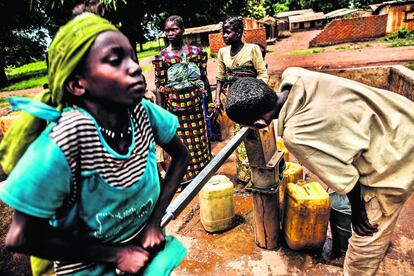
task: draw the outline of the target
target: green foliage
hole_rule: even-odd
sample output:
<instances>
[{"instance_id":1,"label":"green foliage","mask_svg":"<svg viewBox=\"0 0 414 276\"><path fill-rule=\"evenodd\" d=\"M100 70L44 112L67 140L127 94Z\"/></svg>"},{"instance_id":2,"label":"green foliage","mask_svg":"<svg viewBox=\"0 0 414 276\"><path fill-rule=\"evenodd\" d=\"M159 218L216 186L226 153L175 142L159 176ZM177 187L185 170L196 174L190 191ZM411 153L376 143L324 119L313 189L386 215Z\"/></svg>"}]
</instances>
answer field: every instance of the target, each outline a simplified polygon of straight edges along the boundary
<instances>
[{"instance_id":1,"label":"green foliage","mask_svg":"<svg viewBox=\"0 0 414 276\"><path fill-rule=\"evenodd\" d=\"M273 3L274 12L276 13L288 10L311 9L312 9L316 12L327 12L338 9L343 8L348 8L351 4L352 0L340 0L336 1L318 0L274 0ZM288 6L288 9L283 8Z\"/></svg>"},{"instance_id":2,"label":"green foliage","mask_svg":"<svg viewBox=\"0 0 414 276\"><path fill-rule=\"evenodd\" d=\"M413 46L414 44L414 32L410 30L403 28L399 28L397 31L387 36L384 40L386 42L391 42L391 44L387 47L396 47L409 46Z\"/></svg>"},{"instance_id":3,"label":"green foliage","mask_svg":"<svg viewBox=\"0 0 414 276\"><path fill-rule=\"evenodd\" d=\"M367 8L372 4L380 3L382 1L374 0L351 0L350 3L352 8Z\"/></svg>"},{"instance_id":4,"label":"green foliage","mask_svg":"<svg viewBox=\"0 0 414 276\"><path fill-rule=\"evenodd\" d=\"M398 39L406 39L413 38L414 34L411 30L407 29L401 27L395 32L387 36L388 37L384 40L387 41L392 41Z\"/></svg>"},{"instance_id":5,"label":"green foliage","mask_svg":"<svg viewBox=\"0 0 414 276\"><path fill-rule=\"evenodd\" d=\"M324 52L325 50L324 48L320 48L316 47L316 48L305 49L299 50L295 50L289 51L285 54L288 55L303 55L319 53Z\"/></svg>"},{"instance_id":6,"label":"green foliage","mask_svg":"<svg viewBox=\"0 0 414 276\"><path fill-rule=\"evenodd\" d=\"M260 19L266 16L266 9L264 5L264 0L248 0L244 15L251 18Z\"/></svg>"},{"instance_id":7,"label":"green foliage","mask_svg":"<svg viewBox=\"0 0 414 276\"><path fill-rule=\"evenodd\" d=\"M288 1L283 1L283 3L274 3L272 7L273 7L274 14L276 15L277 13L284 12L289 10Z\"/></svg>"}]
</instances>

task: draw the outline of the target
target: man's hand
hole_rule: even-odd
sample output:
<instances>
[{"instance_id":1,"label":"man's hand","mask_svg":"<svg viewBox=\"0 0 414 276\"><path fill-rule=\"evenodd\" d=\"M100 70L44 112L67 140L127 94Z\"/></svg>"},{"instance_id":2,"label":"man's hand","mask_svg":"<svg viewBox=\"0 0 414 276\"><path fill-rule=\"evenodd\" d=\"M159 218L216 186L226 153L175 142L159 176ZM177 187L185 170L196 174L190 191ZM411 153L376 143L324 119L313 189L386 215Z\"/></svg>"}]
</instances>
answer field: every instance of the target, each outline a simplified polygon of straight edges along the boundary
<instances>
[{"instance_id":1,"label":"man's hand","mask_svg":"<svg viewBox=\"0 0 414 276\"><path fill-rule=\"evenodd\" d=\"M376 224L372 225L369 221L366 211L365 207L365 203L361 197L361 190L359 181L355 186L347 195L351 205L352 216L351 219L352 223L352 227L356 234L363 236L371 236L378 231L378 225Z\"/></svg>"},{"instance_id":2,"label":"man's hand","mask_svg":"<svg viewBox=\"0 0 414 276\"><path fill-rule=\"evenodd\" d=\"M378 226L377 224L371 225L368 218L365 208L365 205L363 201L359 210L354 210L351 206L352 212L352 225L353 229L358 235L363 236L372 236L374 233L378 231Z\"/></svg>"},{"instance_id":3,"label":"man's hand","mask_svg":"<svg viewBox=\"0 0 414 276\"><path fill-rule=\"evenodd\" d=\"M142 248L138 246L128 246L121 250L117 257L117 261L116 263L117 269L118 269L123 272L133 273L137 273L138 272L144 267L146 263L149 258L149 253L145 250Z\"/></svg>"}]
</instances>

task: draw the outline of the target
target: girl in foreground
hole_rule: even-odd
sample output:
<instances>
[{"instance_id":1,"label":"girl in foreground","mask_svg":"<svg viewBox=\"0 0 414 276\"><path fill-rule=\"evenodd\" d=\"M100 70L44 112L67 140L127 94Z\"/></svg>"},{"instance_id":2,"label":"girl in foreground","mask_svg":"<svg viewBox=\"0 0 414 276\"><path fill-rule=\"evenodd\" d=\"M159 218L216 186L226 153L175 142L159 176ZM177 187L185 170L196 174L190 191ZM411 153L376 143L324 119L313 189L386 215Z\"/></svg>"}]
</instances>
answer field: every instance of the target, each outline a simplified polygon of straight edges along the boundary
<instances>
[{"instance_id":1,"label":"girl in foreground","mask_svg":"<svg viewBox=\"0 0 414 276\"><path fill-rule=\"evenodd\" d=\"M145 272L155 269L161 269L155 260L163 258L163 252L174 253L174 260L169 262L169 271L181 262L186 250L172 237L164 237L160 224L161 219L179 184L187 166L188 152L184 145L176 135L178 121L174 116L143 98L146 84L134 52L127 38L110 23L96 15L85 13L74 18L59 30L51 44L48 53L48 77L50 90L40 95L43 102L62 108L62 112L44 104L23 99L12 100L12 105L50 122L46 129L34 117L14 125L8 134L26 133L37 137L21 137L34 140L11 171L6 181L0 188L0 198L16 210L6 240L6 246L11 250L57 261L55 267L57 275L115 275L115 270L136 273L148 264ZM164 182L160 185L156 166L155 143L159 144L173 158ZM3 152L2 165L7 174L12 153ZM13 140L6 137L6 149L14 149Z\"/></svg>"}]
</instances>

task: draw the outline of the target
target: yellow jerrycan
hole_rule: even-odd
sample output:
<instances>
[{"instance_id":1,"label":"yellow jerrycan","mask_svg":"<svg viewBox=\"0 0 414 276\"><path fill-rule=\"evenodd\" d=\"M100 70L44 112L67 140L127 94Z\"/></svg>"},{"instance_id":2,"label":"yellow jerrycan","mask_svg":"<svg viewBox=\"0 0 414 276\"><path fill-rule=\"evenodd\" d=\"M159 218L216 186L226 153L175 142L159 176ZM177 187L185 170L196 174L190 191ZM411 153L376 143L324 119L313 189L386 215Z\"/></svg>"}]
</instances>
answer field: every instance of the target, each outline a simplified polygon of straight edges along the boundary
<instances>
[{"instance_id":1,"label":"yellow jerrycan","mask_svg":"<svg viewBox=\"0 0 414 276\"><path fill-rule=\"evenodd\" d=\"M318 182L311 182L307 183L303 180L299 180L297 184L292 183L288 183L287 188L287 192L285 216L285 226L284 230L285 239L289 247L294 250L321 250L325 240L330 211L330 200L329 195Z\"/></svg>"},{"instance_id":2,"label":"yellow jerrycan","mask_svg":"<svg viewBox=\"0 0 414 276\"><path fill-rule=\"evenodd\" d=\"M281 137L277 137L276 142L277 148L278 150L283 152L283 155L286 162L289 161L289 152L285 146L284 143L283 139Z\"/></svg>"},{"instance_id":3,"label":"yellow jerrycan","mask_svg":"<svg viewBox=\"0 0 414 276\"><path fill-rule=\"evenodd\" d=\"M234 205L233 201L234 191L234 186L228 177L221 175L216 175L211 178L208 183L204 185L199 194L200 212L201 223L207 232L216 232L225 230L231 228L234 222Z\"/></svg>"},{"instance_id":4,"label":"yellow jerrycan","mask_svg":"<svg viewBox=\"0 0 414 276\"><path fill-rule=\"evenodd\" d=\"M279 187L279 197L280 211L281 225L283 226L284 211L286 206L285 207L286 190L288 183L297 183L297 181L303 179L303 167L300 165L296 163L290 162L285 162L286 166L284 171L283 172L283 179L280 184Z\"/></svg>"}]
</instances>

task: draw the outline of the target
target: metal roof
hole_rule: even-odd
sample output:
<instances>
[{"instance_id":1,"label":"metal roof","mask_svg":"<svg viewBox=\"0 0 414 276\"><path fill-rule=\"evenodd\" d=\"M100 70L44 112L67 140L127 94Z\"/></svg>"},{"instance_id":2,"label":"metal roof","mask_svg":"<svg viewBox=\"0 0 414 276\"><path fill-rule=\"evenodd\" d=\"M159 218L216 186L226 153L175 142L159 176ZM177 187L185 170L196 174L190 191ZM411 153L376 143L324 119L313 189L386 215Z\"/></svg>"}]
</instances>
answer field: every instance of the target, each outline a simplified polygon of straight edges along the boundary
<instances>
[{"instance_id":1,"label":"metal roof","mask_svg":"<svg viewBox=\"0 0 414 276\"><path fill-rule=\"evenodd\" d=\"M311 21L320 20L325 19L325 16L323 12L318 12L320 13L314 13L301 15L293 16L289 17L289 22L291 23L295 23Z\"/></svg>"},{"instance_id":2,"label":"metal roof","mask_svg":"<svg viewBox=\"0 0 414 276\"><path fill-rule=\"evenodd\" d=\"M325 17L328 18L332 18L344 16L352 13L356 11L358 11L358 9L353 9L344 8L336 10L335 10L325 14Z\"/></svg>"},{"instance_id":3,"label":"metal roof","mask_svg":"<svg viewBox=\"0 0 414 276\"><path fill-rule=\"evenodd\" d=\"M373 14L374 14L378 13L381 9L382 8L386 6L395 6L409 4L413 4L414 2L414 1L407 1L397 0L395 1L391 1L383 2L378 4L370 5L370 6L373 10Z\"/></svg>"},{"instance_id":4,"label":"metal roof","mask_svg":"<svg viewBox=\"0 0 414 276\"><path fill-rule=\"evenodd\" d=\"M210 32L214 32L221 31L222 29L222 24L220 23L216 23L218 24L213 24L196 27L188 28L185 29L185 31L184 35L200 33Z\"/></svg>"},{"instance_id":5,"label":"metal roof","mask_svg":"<svg viewBox=\"0 0 414 276\"><path fill-rule=\"evenodd\" d=\"M315 12L311 9L304 9L302 10L297 10L291 11L281 12L276 15L276 18L280 18L292 16L297 15L309 13L313 13Z\"/></svg>"}]
</instances>

